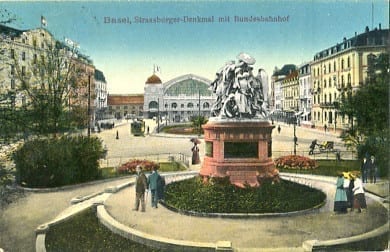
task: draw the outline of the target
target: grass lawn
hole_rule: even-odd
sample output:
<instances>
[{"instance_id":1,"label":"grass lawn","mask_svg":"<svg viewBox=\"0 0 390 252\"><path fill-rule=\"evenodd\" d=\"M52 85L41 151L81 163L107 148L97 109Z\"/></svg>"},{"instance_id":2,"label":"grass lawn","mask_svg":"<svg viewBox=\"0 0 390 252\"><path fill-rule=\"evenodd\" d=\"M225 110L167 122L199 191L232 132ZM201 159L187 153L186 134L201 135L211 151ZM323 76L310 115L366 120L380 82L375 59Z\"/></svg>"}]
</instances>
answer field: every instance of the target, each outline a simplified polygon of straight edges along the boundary
<instances>
[{"instance_id":1,"label":"grass lawn","mask_svg":"<svg viewBox=\"0 0 390 252\"><path fill-rule=\"evenodd\" d=\"M70 251L110 251L114 252L119 251L149 252L154 251L158 251L139 244L115 234L101 224L95 214L93 209L89 209L76 215L67 221L51 227L46 235L45 243L47 251L59 251L63 252Z\"/></svg>"},{"instance_id":2,"label":"grass lawn","mask_svg":"<svg viewBox=\"0 0 390 252\"><path fill-rule=\"evenodd\" d=\"M174 161L172 162L160 162L159 164L160 166L158 170L160 172L167 172L184 171L187 169L183 164L179 162ZM105 167L100 169L102 173L102 178L105 179L118 177L130 175L128 174L121 174L117 173L114 167Z\"/></svg>"},{"instance_id":3,"label":"grass lawn","mask_svg":"<svg viewBox=\"0 0 390 252\"><path fill-rule=\"evenodd\" d=\"M295 169L279 169L280 172L296 173L305 174L321 175L326 176L337 176L338 171L339 172L354 171L360 171L360 161L358 160L343 160L339 161L331 160L317 160L318 166L318 168L314 169L310 169L306 170L302 169L301 170Z\"/></svg>"},{"instance_id":4,"label":"grass lawn","mask_svg":"<svg viewBox=\"0 0 390 252\"><path fill-rule=\"evenodd\" d=\"M174 134L189 135L193 135L198 133L196 129L192 128L192 125L188 124L184 124L186 125L177 125L165 126L162 130L162 132L170 134Z\"/></svg>"}]
</instances>

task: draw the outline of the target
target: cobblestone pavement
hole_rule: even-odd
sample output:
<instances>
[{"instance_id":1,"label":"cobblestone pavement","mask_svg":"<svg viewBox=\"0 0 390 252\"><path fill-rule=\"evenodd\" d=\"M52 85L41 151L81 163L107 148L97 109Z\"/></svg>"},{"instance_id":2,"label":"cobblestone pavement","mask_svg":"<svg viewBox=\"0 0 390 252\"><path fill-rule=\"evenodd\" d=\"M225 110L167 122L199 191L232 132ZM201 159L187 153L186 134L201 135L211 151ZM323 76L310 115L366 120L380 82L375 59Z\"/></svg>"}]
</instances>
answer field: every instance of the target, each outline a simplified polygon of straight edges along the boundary
<instances>
[{"instance_id":1,"label":"cobblestone pavement","mask_svg":"<svg viewBox=\"0 0 390 252\"><path fill-rule=\"evenodd\" d=\"M302 217L307 219L307 227L293 228L301 222L285 218L279 219L273 228L267 221L250 223L242 219L243 223L235 223L237 229L228 228L237 221L221 220L208 231L206 232L202 224L211 220L193 217L176 216L180 219L175 220L170 212L160 207L156 210L148 208L145 214L151 224L158 218L165 227L171 230L172 234L182 239L189 237L196 239L204 239L200 236L213 237L218 240L223 238L233 240L235 244L251 246L258 243L259 237L263 237L261 242L271 248L275 242L270 238L284 234L297 238L294 244L299 246L300 240L311 236L317 232L310 227L315 227L320 232L333 233L333 229L329 231L320 227L330 226L329 221L339 222L357 228L370 229L373 225L377 225L377 221L367 222L366 218L376 213L376 206L365 215L350 215L334 216L329 212L324 212L319 215ZM126 178L89 185L79 186L54 192L25 192L24 196L0 211L0 247L7 251L35 251L35 228L56 218L71 206L70 202L74 197L85 196L103 190L107 187L122 184L130 179ZM156 123L148 119L146 122L152 134L144 137L135 137L130 135L129 124L125 123L111 130L104 131L98 134L107 146L108 150L108 158L119 158L117 165L123 160L132 157L151 155L158 153L183 153L189 156L191 145L188 137L176 137L168 135L152 133ZM134 213L130 212L133 189L128 188L112 196L107 202L109 211L120 220L131 225L137 225L141 228L150 228L153 233L159 226L142 227L140 223L136 223L141 213ZM297 126L297 133L299 144L297 150L306 152L311 141L316 138L320 141L327 140L334 140L338 146L341 140L331 133L327 134L310 129L303 129ZM281 124L282 130L279 135L275 129L273 133L273 150L292 151L292 141L293 127ZM192 227L192 220L196 220L198 231L193 234L180 231L182 227ZM229 236L224 236L218 231L223 229L228 231ZM245 233L257 234L251 238L242 236ZM282 239L275 239L280 246L284 245ZM200 144L200 153L204 153L204 145ZM165 214L166 218L159 218L160 214ZM116 139L116 131L118 131L119 139ZM198 170L199 166L191 168Z\"/></svg>"}]
</instances>

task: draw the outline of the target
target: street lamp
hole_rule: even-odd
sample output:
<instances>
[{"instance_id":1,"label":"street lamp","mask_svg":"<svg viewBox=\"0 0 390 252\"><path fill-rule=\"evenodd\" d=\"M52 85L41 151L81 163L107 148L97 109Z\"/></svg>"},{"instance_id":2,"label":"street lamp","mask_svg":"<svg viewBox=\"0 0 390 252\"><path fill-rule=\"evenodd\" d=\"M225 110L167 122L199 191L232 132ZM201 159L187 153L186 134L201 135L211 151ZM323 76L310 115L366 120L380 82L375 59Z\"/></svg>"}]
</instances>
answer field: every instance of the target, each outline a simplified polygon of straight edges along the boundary
<instances>
[{"instance_id":1,"label":"street lamp","mask_svg":"<svg viewBox=\"0 0 390 252\"><path fill-rule=\"evenodd\" d=\"M91 89L90 84L91 75L89 72L88 77L88 102L87 106L88 120L88 129L87 134L89 138L90 136L91 131L90 129L90 125L91 127L90 122L91 121L90 114L90 109L91 111L90 104L90 90L91 92L90 87Z\"/></svg>"},{"instance_id":2,"label":"street lamp","mask_svg":"<svg viewBox=\"0 0 390 252\"><path fill-rule=\"evenodd\" d=\"M298 145L297 142L298 140L296 134L296 128L297 120L297 116L294 116L293 124L293 128L294 132L293 130L294 138L293 137L294 145L294 155L296 155L296 146Z\"/></svg>"},{"instance_id":3,"label":"street lamp","mask_svg":"<svg viewBox=\"0 0 390 252\"><path fill-rule=\"evenodd\" d=\"M158 97L157 108L157 133L159 133L159 128L160 120L160 116L159 103L159 99Z\"/></svg>"}]
</instances>

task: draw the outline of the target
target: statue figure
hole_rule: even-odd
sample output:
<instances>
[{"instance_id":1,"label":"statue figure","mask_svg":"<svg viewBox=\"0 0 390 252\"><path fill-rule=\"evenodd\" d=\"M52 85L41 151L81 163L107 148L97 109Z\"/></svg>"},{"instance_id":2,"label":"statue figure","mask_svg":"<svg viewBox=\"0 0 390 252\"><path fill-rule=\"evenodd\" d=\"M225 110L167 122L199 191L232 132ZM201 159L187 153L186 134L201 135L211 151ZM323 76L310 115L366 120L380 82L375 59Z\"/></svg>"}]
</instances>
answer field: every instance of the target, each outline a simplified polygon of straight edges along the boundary
<instances>
[{"instance_id":1,"label":"statue figure","mask_svg":"<svg viewBox=\"0 0 390 252\"><path fill-rule=\"evenodd\" d=\"M231 118L252 118L256 116L264 118L269 115L263 107L264 103L263 82L264 80L263 69L259 69L259 74L255 77L252 72L253 68L252 66L257 61L252 57L245 53L241 53L237 56L238 62L232 61L228 61L216 74L215 80L210 84L212 90L217 96L216 100L213 105L211 111L212 116L224 118L224 117Z\"/></svg>"}]
</instances>

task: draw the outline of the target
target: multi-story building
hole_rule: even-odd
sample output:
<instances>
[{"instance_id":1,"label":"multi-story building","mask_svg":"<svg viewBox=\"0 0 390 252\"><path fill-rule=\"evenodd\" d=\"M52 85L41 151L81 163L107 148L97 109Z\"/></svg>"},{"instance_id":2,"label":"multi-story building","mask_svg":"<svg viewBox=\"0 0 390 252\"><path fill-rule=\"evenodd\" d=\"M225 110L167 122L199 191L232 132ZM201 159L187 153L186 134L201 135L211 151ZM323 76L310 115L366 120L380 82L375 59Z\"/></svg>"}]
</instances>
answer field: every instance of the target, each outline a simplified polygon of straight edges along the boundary
<instances>
[{"instance_id":1,"label":"multi-story building","mask_svg":"<svg viewBox=\"0 0 390 252\"><path fill-rule=\"evenodd\" d=\"M101 120L105 119L104 116L107 110L107 99L108 101L107 83L104 75L102 71L95 69L94 80L95 78L95 95L96 97L94 101L95 111L95 116L96 120Z\"/></svg>"},{"instance_id":2,"label":"multi-story building","mask_svg":"<svg viewBox=\"0 0 390 252\"><path fill-rule=\"evenodd\" d=\"M200 115L202 116L209 117L212 103L215 101L215 97L209 89L210 81L205 78L191 74L180 76L164 83L161 80L156 74L154 74L148 78L145 84L144 93L145 97L144 102L144 118L150 118L157 117L164 118L166 122L178 122L189 121L192 117Z\"/></svg>"},{"instance_id":3,"label":"multi-story building","mask_svg":"<svg viewBox=\"0 0 390 252\"><path fill-rule=\"evenodd\" d=\"M285 98L283 92L282 85L283 87L283 82L287 76L296 70L296 66L292 64L289 64L285 65L280 69L275 68L275 69L271 78L270 102L270 107L273 118L278 120L284 118L285 118L285 112L283 111L287 110L284 106L285 101L284 103Z\"/></svg>"},{"instance_id":4,"label":"multi-story building","mask_svg":"<svg viewBox=\"0 0 390 252\"><path fill-rule=\"evenodd\" d=\"M299 87L298 74L298 70L294 70L289 74L286 77L282 82L281 89L283 98L283 110L287 118L291 118L292 116L300 114L299 113L299 106L300 102L299 97Z\"/></svg>"},{"instance_id":5,"label":"multi-story building","mask_svg":"<svg viewBox=\"0 0 390 252\"><path fill-rule=\"evenodd\" d=\"M127 94L108 94L108 113L105 117L105 119L113 119L111 118L120 119L130 119L139 118L143 117L144 94L131 94L133 95Z\"/></svg>"},{"instance_id":6,"label":"multi-story building","mask_svg":"<svg viewBox=\"0 0 390 252\"><path fill-rule=\"evenodd\" d=\"M338 107L343 97L350 96L366 81L368 66L371 59L377 55L388 51L390 43L389 40L389 29L382 30L379 25L379 29L374 29L371 32L367 26L365 32L361 34L357 34L349 39L345 38L339 43L317 53L310 65L313 84L313 88L311 92L313 96L312 117L312 123L317 127L325 127L329 129L343 129L350 128L354 120L345 116L340 116L338 112Z\"/></svg>"},{"instance_id":7,"label":"multi-story building","mask_svg":"<svg viewBox=\"0 0 390 252\"><path fill-rule=\"evenodd\" d=\"M307 125L311 120L311 114L312 100L311 93L310 93L312 86L311 88L312 83L311 78L310 67L309 63L306 63L299 66L298 81L299 79L299 109L301 121L301 125Z\"/></svg>"},{"instance_id":8,"label":"multi-story building","mask_svg":"<svg viewBox=\"0 0 390 252\"><path fill-rule=\"evenodd\" d=\"M40 86L49 89L58 89L65 93L69 92L67 108L71 109L73 108L90 114L90 121L93 121L94 97L89 90L94 90L94 67L91 60L87 57L79 53L75 48L57 40L46 28L39 28L27 30L20 30L2 25L0 25L0 95L10 97L12 106L20 106L26 103L29 98L25 91L21 86L21 80L23 79L33 88ZM74 85L69 84L72 80L76 80Z\"/></svg>"}]
</instances>

